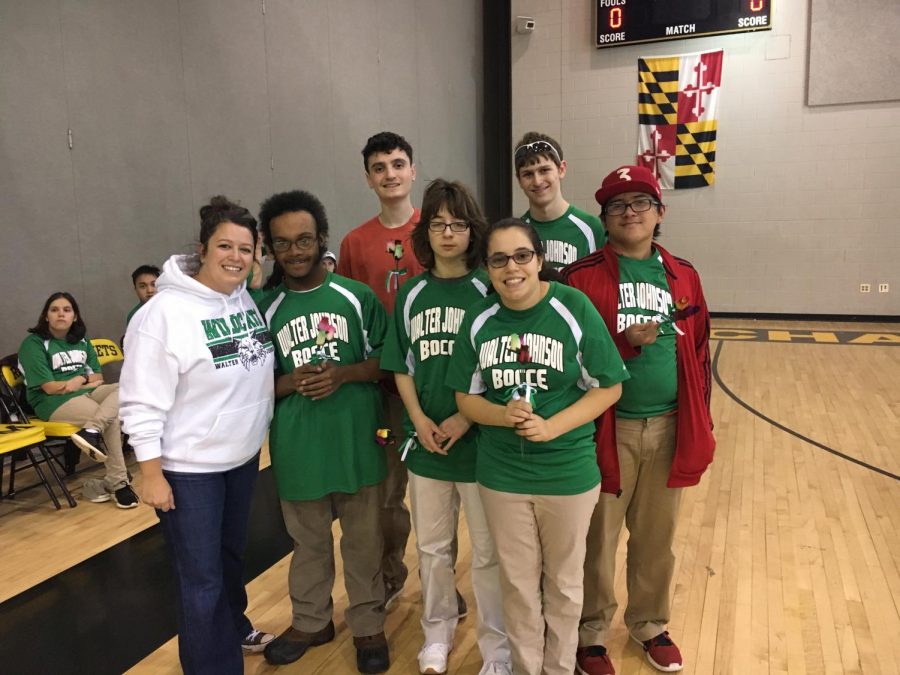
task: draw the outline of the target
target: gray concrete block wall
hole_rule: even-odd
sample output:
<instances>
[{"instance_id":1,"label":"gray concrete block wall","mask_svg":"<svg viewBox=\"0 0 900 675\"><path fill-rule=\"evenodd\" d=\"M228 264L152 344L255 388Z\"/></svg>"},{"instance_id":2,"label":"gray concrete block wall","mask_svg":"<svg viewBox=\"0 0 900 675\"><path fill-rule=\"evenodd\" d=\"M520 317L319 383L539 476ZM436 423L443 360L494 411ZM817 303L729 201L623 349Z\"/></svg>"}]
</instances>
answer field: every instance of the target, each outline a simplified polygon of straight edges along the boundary
<instances>
[{"instance_id":1,"label":"gray concrete block wall","mask_svg":"<svg viewBox=\"0 0 900 675\"><path fill-rule=\"evenodd\" d=\"M569 166L563 193L579 207L598 213L593 194L604 176L618 165L635 162L637 142L637 58L725 49L719 123L715 186L664 193L669 207L660 243L693 262L700 270L710 306L716 311L900 315L900 212L894 205L900 195L900 164L893 160L900 152L900 102L811 107L806 105L809 6L804 2L776 2L773 31L657 43L598 50L593 47L593 3L570 0L512 0L512 15L534 16L538 25L531 35L512 34L513 138L535 128L560 140ZM522 214L528 205L514 181L514 211ZM872 53L897 53L894 42L870 46ZM872 283L872 293L859 294L859 283ZM889 283L889 294L877 294L877 283Z\"/></svg>"}]
</instances>

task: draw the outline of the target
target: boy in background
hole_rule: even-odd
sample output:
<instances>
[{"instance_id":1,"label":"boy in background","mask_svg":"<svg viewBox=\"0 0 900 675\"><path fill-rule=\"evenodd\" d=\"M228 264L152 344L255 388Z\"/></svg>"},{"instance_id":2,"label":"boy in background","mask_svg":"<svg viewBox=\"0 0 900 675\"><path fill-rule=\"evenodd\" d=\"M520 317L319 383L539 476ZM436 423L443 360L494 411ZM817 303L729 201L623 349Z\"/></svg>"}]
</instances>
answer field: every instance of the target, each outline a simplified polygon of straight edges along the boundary
<instances>
[{"instance_id":1,"label":"boy in background","mask_svg":"<svg viewBox=\"0 0 900 675\"><path fill-rule=\"evenodd\" d=\"M562 150L558 142L549 136L535 132L528 132L519 141L514 152L514 163L517 181L529 203L529 210L522 216L522 220L533 225L541 238L545 251L545 262L554 268L559 269L601 248L606 243L606 233L599 218L576 208L563 198L561 190L561 181L565 177L567 169Z\"/></svg>"}]
</instances>

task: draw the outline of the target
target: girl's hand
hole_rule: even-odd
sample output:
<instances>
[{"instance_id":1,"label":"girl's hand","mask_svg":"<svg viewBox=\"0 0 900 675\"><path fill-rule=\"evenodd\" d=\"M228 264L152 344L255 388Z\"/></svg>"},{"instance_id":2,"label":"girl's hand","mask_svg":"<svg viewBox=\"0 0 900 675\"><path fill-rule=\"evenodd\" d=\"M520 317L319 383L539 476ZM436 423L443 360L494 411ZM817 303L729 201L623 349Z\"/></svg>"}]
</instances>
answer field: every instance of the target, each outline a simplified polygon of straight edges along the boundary
<instances>
[{"instance_id":1,"label":"girl's hand","mask_svg":"<svg viewBox=\"0 0 900 675\"><path fill-rule=\"evenodd\" d=\"M504 419L508 427L518 427L519 424L529 419L532 415L532 407L530 403L524 399L518 400L510 400L506 405Z\"/></svg>"},{"instance_id":2,"label":"girl's hand","mask_svg":"<svg viewBox=\"0 0 900 675\"><path fill-rule=\"evenodd\" d=\"M447 454L451 447L468 431L471 426L471 422L460 413L456 413L442 422L440 426L440 430L444 438L441 450L441 454Z\"/></svg>"},{"instance_id":3,"label":"girl's hand","mask_svg":"<svg viewBox=\"0 0 900 675\"><path fill-rule=\"evenodd\" d=\"M533 413L529 419L516 425L516 434L534 442L544 442L552 440L559 435L554 429L551 422Z\"/></svg>"},{"instance_id":4,"label":"girl's hand","mask_svg":"<svg viewBox=\"0 0 900 675\"><path fill-rule=\"evenodd\" d=\"M413 421L418 441L426 451L433 453L445 455L447 454L445 449L441 447L443 433L439 427L429 417L423 416L411 421Z\"/></svg>"},{"instance_id":5,"label":"girl's hand","mask_svg":"<svg viewBox=\"0 0 900 675\"><path fill-rule=\"evenodd\" d=\"M70 393L79 390L85 383L85 377L81 375L76 375L65 382L65 387L62 393Z\"/></svg>"},{"instance_id":6,"label":"girl's hand","mask_svg":"<svg viewBox=\"0 0 900 675\"><path fill-rule=\"evenodd\" d=\"M162 474L149 476L145 473L143 477L143 482L141 492L141 500L148 505L164 512L175 509L175 505L173 493L171 487L168 482Z\"/></svg>"}]
</instances>

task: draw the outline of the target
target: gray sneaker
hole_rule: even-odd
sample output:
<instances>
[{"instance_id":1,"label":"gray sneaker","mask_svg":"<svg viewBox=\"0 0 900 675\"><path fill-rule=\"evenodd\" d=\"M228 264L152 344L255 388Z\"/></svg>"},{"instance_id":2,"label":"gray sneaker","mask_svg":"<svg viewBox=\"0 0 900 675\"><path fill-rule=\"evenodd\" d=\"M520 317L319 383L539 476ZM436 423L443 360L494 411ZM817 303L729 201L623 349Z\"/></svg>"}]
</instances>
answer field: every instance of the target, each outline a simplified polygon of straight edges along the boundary
<instances>
[{"instance_id":1,"label":"gray sneaker","mask_svg":"<svg viewBox=\"0 0 900 675\"><path fill-rule=\"evenodd\" d=\"M107 489L103 479L91 478L84 481L82 488L82 494L83 498L93 503L102 503L110 501L112 496Z\"/></svg>"}]
</instances>

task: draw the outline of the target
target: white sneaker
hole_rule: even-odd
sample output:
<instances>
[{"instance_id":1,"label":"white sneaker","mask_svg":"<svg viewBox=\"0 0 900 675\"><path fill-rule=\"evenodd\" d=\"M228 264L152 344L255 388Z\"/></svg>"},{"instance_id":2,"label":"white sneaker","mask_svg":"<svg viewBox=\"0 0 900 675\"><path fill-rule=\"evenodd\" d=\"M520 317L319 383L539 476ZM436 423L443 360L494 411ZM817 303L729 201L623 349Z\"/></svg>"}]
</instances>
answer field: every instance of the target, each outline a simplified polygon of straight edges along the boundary
<instances>
[{"instance_id":1,"label":"white sneaker","mask_svg":"<svg viewBox=\"0 0 900 675\"><path fill-rule=\"evenodd\" d=\"M479 671L479 675L512 675L512 669L511 664L505 662L493 661L484 664L481 670Z\"/></svg>"},{"instance_id":2,"label":"white sneaker","mask_svg":"<svg viewBox=\"0 0 900 675\"><path fill-rule=\"evenodd\" d=\"M447 672L448 659L448 655L451 649L450 645L442 643L431 643L425 645L421 650L418 655L419 672L425 675L442 675Z\"/></svg>"}]
</instances>

